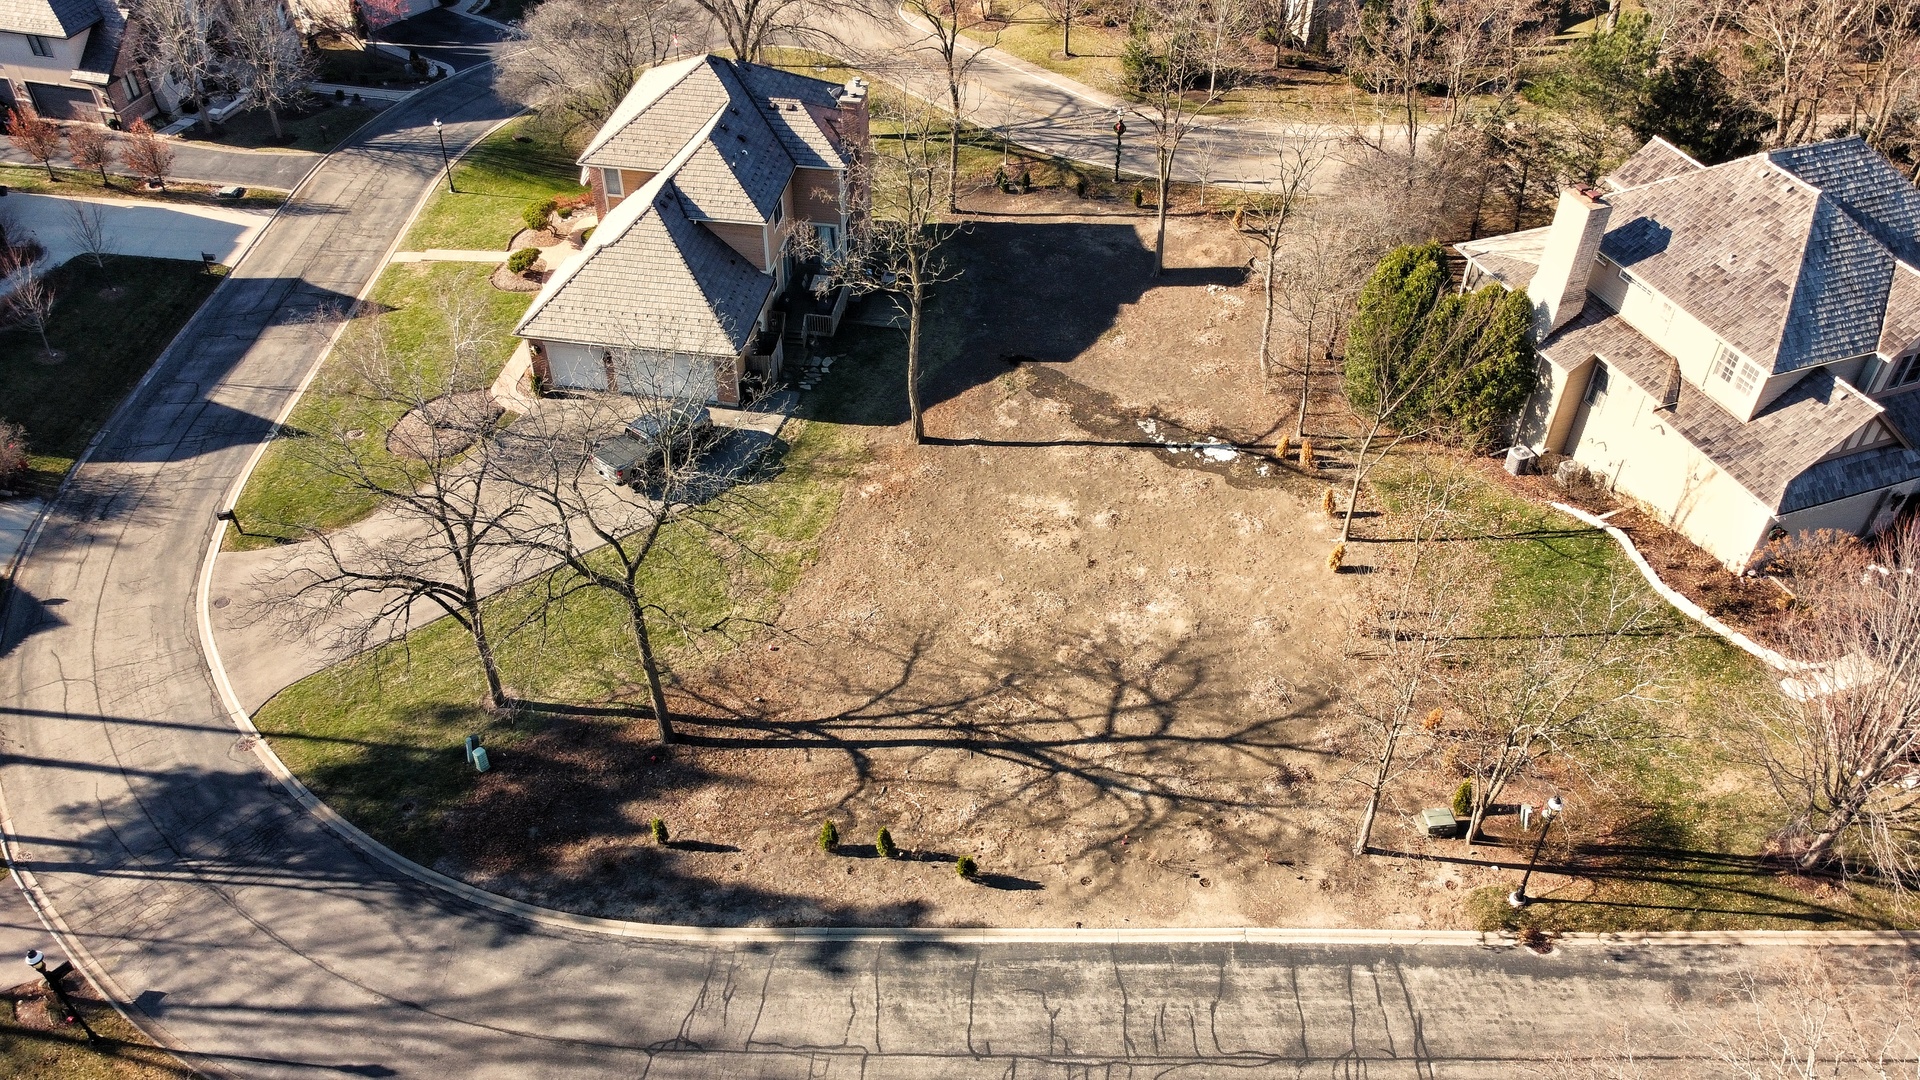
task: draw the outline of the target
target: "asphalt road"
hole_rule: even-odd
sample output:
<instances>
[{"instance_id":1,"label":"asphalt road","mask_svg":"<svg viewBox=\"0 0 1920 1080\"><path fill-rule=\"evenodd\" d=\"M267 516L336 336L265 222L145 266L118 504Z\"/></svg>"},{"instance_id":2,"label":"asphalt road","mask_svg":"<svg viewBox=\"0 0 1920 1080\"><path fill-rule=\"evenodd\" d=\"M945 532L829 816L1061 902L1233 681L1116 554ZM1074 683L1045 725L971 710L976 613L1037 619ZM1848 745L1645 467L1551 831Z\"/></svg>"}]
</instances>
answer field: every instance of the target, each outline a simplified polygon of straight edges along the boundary
<instances>
[{"instance_id":1,"label":"asphalt road","mask_svg":"<svg viewBox=\"0 0 1920 1080\"><path fill-rule=\"evenodd\" d=\"M494 46L505 39L505 35L492 24L461 15L447 8L436 7L378 31L377 40L417 49L422 56L448 64L458 72L489 62Z\"/></svg>"},{"instance_id":2,"label":"asphalt road","mask_svg":"<svg viewBox=\"0 0 1920 1080\"><path fill-rule=\"evenodd\" d=\"M141 387L51 511L46 531L21 567L0 634L0 780L10 852L68 933L53 953L74 952L140 1020L207 1070L235 1076L895 1078L1082 1077L1497 1077L1535 1075L1549 1054L1597 1046L1617 1021L1637 1025L1646 1055L1698 1053L1665 1025L1676 1012L1698 1017L1718 1009L1704 989L1778 961L1775 949L1575 944L1554 955L1452 944L1345 943L1047 933L1026 941L805 935L616 936L519 919L402 876L326 829L268 774L223 713L201 652L192 597L223 496L323 348L334 310L367 283L439 164L428 118L444 118L450 145L465 146L514 108L464 76L389 110L371 134L321 167ZM1895 977L1911 952L1886 947L1849 956L1857 986Z\"/></svg>"}]
</instances>

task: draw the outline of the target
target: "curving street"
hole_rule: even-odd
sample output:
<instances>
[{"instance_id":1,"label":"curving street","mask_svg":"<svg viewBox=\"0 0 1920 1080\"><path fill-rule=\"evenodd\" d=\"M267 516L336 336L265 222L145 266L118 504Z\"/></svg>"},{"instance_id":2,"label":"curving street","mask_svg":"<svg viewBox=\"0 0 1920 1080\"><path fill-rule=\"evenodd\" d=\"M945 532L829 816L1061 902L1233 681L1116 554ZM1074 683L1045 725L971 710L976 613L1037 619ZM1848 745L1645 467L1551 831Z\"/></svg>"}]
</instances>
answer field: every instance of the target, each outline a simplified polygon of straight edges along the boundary
<instances>
[{"instance_id":1,"label":"curving street","mask_svg":"<svg viewBox=\"0 0 1920 1080\"><path fill-rule=\"evenodd\" d=\"M1568 942L1548 956L1475 936L1218 932L671 932L520 915L434 886L343 840L275 779L228 717L203 654L194 596L224 498L324 350L339 311L369 283L440 165L430 120L444 119L449 146L465 147L519 108L491 92L481 71L459 76L397 106L316 170L128 402L58 499L14 582L0 645L0 789L8 851L41 915L62 930L55 953L69 953L146 1028L208 1073L241 1077L1059 1077L1236 1076L1499 1077L1525 1075L1556 1053L1593 1048L1630 1022L1647 1058L1700 1052L1665 1025L1676 1010L1699 1018L1717 1007L1699 990L1778 959L1779 948L1697 940ZM1848 958L1860 985L1897 978L1912 949L1879 939Z\"/></svg>"}]
</instances>

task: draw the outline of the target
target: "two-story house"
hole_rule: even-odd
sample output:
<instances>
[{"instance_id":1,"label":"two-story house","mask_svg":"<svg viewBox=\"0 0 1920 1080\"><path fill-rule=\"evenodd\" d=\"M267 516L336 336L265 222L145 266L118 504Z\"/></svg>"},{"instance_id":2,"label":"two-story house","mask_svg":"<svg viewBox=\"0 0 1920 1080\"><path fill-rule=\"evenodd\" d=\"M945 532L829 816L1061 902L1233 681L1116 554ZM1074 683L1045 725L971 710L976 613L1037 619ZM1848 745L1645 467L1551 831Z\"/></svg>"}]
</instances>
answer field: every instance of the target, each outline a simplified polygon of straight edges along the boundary
<instances>
[{"instance_id":1,"label":"two-story house","mask_svg":"<svg viewBox=\"0 0 1920 1080\"><path fill-rule=\"evenodd\" d=\"M1920 489L1920 190L1858 138L1761 153L1709 168L1657 138L1606 179L1608 190L1565 190L1550 226L1460 245L1472 288L1493 280L1533 299L1541 383L1521 418L1518 441L1534 450L1568 455L1734 569L1744 568L1770 541L1827 529L1868 536L1891 525Z\"/></svg>"},{"instance_id":2,"label":"two-story house","mask_svg":"<svg viewBox=\"0 0 1920 1080\"><path fill-rule=\"evenodd\" d=\"M531 342L534 370L545 386L689 397L729 404L743 401L743 382L778 378L788 333L831 334L845 306L844 289L822 301L809 286L807 266L842 251L865 202L852 166L866 149L869 107L863 82L841 85L703 54L646 71L580 156L582 179L594 192L600 220L583 249L551 274L515 332ZM795 226L802 221L813 227L819 250L795 251Z\"/></svg>"},{"instance_id":3,"label":"two-story house","mask_svg":"<svg viewBox=\"0 0 1920 1080\"><path fill-rule=\"evenodd\" d=\"M111 0L0 0L0 105L30 105L38 115L51 119L105 123L126 122L154 115L159 109L150 85L124 46L128 16Z\"/></svg>"}]
</instances>

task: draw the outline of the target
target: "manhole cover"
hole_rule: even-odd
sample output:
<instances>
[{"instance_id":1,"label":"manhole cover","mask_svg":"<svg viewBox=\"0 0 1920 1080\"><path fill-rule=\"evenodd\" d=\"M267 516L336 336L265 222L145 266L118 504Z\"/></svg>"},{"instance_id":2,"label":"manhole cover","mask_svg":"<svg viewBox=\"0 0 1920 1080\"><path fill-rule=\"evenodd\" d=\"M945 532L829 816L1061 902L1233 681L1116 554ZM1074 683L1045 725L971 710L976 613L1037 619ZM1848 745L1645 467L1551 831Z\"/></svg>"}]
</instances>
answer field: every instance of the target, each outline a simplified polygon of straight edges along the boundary
<instances>
[{"instance_id":1,"label":"manhole cover","mask_svg":"<svg viewBox=\"0 0 1920 1080\"><path fill-rule=\"evenodd\" d=\"M230 605L230 598L224 596L215 599L211 602L211 606L216 609L223 609Z\"/></svg>"},{"instance_id":2,"label":"manhole cover","mask_svg":"<svg viewBox=\"0 0 1920 1080\"><path fill-rule=\"evenodd\" d=\"M348 440L359 440L365 438L366 434L365 430L360 428L348 429L343 436Z\"/></svg>"},{"instance_id":3,"label":"manhole cover","mask_svg":"<svg viewBox=\"0 0 1920 1080\"><path fill-rule=\"evenodd\" d=\"M233 750L238 753L251 753L259 742L258 737L250 735L238 737L233 745Z\"/></svg>"}]
</instances>

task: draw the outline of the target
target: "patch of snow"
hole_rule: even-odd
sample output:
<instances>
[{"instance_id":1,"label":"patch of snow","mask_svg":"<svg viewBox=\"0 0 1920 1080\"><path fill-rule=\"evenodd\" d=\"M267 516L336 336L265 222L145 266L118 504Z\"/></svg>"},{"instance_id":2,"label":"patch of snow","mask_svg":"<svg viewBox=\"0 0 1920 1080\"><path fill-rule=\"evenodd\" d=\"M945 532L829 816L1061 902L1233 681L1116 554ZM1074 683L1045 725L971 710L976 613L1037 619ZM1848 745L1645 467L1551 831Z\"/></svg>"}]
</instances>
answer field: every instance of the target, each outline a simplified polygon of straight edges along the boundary
<instances>
[{"instance_id":1,"label":"patch of snow","mask_svg":"<svg viewBox=\"0 0 1920 1080\"><path fill-rule=\"evenodd\" d=\"M1200 449L1199 453L1207 459L1219 462L1228 462L1234 460L1238 457L1238 452L1229 446L1219 445L1209 445Z\"/></svg>"}]
</instances>

